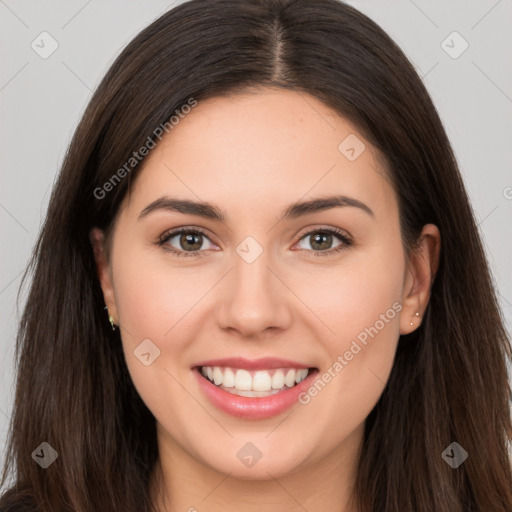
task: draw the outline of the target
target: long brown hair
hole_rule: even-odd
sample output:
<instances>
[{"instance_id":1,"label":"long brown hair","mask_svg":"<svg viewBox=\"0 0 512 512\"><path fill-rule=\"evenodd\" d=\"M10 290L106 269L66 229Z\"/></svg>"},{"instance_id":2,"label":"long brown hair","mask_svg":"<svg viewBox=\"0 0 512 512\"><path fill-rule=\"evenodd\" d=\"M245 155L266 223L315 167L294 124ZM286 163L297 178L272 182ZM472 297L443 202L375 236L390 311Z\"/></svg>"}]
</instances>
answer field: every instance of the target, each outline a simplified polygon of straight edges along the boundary
<instances>
[{"instance_id":1,"label":"long brown hair","mask_svg":"<svg viewBox=\"0 0 512 512\"><path fill-rule=\"evenodd\" d=\"M355 493L362 511L510 512L512 508L512 475L508 449L512 434L507 363L512 354L475 221L449 141L425 87L400 49L379 26L353 8L335 0L191 0L167 12L139 34L116 59L93 96L75 132L52 195L45 222L25 277L33 277L16 344L17 384L2 486L13 469L15 482L0 500L1 511L17 510L23 504L28 511L135 512L151 510L148 482L158 456L154 418L133 387L125 362L119 334L109 328L88 234L93 226L109 231L121 203L141 166L136 164L102 199L96 193L148 138L158 143L154 132L191 98L200 101L251 87L279 87L311 94L351 121L385 158L398 197L403 247L411 252L424 223L437 224L442 240L440 263L422 325L411 335L401 336L392 373L381 398L367 419ZM55 463L43 470L30 456L43 441L48 443L59 453ZM453 441L461 444L469 457L455 470L443 460L442 453Z\"/></svg>"}]
</instances>

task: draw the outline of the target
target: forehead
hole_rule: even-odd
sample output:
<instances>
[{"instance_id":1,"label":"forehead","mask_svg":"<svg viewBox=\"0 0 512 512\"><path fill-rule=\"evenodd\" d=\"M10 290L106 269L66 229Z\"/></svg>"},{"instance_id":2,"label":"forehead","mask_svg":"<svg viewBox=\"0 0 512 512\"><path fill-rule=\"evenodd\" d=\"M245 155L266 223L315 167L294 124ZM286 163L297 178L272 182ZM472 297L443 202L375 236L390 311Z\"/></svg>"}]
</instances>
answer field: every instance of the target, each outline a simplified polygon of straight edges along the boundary
<instances>
[{"instance_id":1,"label":"forehead","mask_svg":"<svg viewBox=\"0 0 512 512\"><path fill-rule=\"evenodd\" d=\"M268 89L263 91L239 93L200 101L188 114L181 114L179 121L146 158L135 184L134 193L138 208L164 194L208 201L223 205L229 217L228 206L253 211L270 208L274 205L287 204L306 198L336 193L354 196L363 201L373 203L376 210L389 208L396 199L378 153L350 122L316 98L306 93L283 90Z\"/></svg>"}]
</instances>

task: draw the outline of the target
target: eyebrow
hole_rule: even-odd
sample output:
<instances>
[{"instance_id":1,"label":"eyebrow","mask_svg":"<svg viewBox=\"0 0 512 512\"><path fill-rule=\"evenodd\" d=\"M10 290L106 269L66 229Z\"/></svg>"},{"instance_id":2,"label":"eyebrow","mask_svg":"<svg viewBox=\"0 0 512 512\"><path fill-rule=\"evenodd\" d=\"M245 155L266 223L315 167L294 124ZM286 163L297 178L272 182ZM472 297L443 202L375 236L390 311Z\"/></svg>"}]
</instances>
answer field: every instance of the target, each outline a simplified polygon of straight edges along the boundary
<instances>
[{"instance_id":1,"label":"eyebrow","mask_svg":"<svg viewBox=\"0 0 512 512\"><path fill-rule=\"evenodd\" d=\"M225 222L227 216L223 211L211 203L203 202L199 202L163 196L157 199L144 208L137 219L140 220L155 211L164 210L199 216L208 219L218 221ZM354 207L360 209L372 217L375 217L374 212L364 203L354 198L341 195L343 196L332 196L314 199L309 201L297 202L288 206L279 219L280 221L297 218L333 208L346 207Z\"/></svg>"}]
</instances>

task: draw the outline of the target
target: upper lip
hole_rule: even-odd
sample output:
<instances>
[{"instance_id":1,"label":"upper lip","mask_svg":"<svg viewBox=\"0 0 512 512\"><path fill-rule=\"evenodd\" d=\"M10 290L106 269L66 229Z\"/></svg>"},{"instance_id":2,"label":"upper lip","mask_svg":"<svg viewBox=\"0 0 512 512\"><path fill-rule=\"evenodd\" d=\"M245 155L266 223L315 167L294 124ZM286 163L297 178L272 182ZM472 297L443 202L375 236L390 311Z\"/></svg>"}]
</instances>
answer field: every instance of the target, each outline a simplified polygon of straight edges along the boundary
<instances>
[{"instance_id":1,"label":"upper lip","mask_svg":"<svg viewBox=\"0 0 512 512\"><path fill-rule=\"evenodd\" d=\"M216 367L229 367L250 370L259 370L285 368L292 368L305 369L312 368L312 366L304 364L294 361L280 358L266 357L255 359L248 359L241 357L229 357L231 358L226 358L207 360L198 363L194 366L201 367Z\"/></svg>"}]
</instances>

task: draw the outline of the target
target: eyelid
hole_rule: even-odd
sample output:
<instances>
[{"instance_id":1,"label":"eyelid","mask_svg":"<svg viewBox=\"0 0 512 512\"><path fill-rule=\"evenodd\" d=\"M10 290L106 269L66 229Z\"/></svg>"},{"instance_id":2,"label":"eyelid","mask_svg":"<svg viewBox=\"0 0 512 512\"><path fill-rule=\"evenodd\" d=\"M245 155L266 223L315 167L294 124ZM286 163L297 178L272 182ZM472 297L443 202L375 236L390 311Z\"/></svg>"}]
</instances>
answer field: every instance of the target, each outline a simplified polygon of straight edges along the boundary
<instances>
[{"instance_id":1,"label":"eyelid","mask_svg":"<svg viewBox=\"0 0 512 512\"><path fill-rule=\"evenodd\" d=\"M312 234L318 232L326 232L335 234L341 238L347 241L352 241L351 235L343 229L332 226L326 225L314 225L303 229L305 230L298 235L300 242L304 237Z\"/></svg>"},{"instance_id":2,"label":"eyelid","mask_svg":"<svg viewBox=\"0 0 512 512\"><path fill-rule=\"evenodd\" d=\"M167 230L159 236L158 240L163 242L174 236L183 232L196 232L201 234L210 239L211 237L209 233L203 228L195 226L180 226L180 227Z\"/></svg>"}]
</instances>

